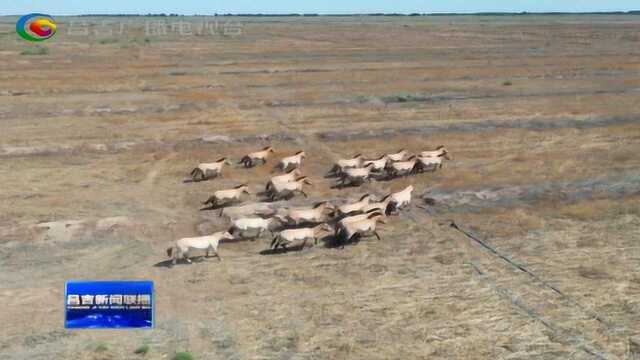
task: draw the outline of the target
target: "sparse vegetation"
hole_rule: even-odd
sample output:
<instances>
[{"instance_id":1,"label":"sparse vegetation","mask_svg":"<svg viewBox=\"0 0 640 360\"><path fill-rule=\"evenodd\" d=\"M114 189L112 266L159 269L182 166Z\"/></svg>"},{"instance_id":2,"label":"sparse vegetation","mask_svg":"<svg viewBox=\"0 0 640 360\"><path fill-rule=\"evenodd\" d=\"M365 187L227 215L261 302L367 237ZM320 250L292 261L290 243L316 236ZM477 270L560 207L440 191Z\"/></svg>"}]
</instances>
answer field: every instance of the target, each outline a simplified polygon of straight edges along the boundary
<instances>
[{"instance_id":1,"label":"sparse vegetation","mask_svg":"<svg viewBox=\"0 0 640 360\"><path fill-rule=\"evenodd\" d=\"M402 93L398 93L392 95L383 97L382 99L384 103L396 103L415 102L424 101L428 98L423 95L419 94Z\"/></svg>"},{"instance_id":2,"label":"sparse vegetation","mask_svg":"<svg viewBox=\"0 0 640 360\"><path fill-rule=\"evenodd\" d=\"M49 53L49 49L46 47L39 45L36 46L27 48L22 50L20 54L24 56L37 56L46 55Z\"/></svg>"},{"instance_id":3,"label":"sparse vegetation","mask_svg":"<svg viewBox=\"0 0 640 360\"><path fill-rule=\"evenodd\" d=\"M104 45L118 43L119 40L116 38L103 38L98 40L99 44Z\"/></svg>"},{"instance_id":4,"label":"sparse vegetation","mask_svg":"<svg viewBox=\"0 0 640 360\"><path fill-rule=\"evenodd\" d=\"M192 360L194 359L193 355L189 352L177 352L172 359L173 360Z\"/></svg>"},{"instance_id":5,"label":"sparse vegetation","mask_svg":"<svg viewBox=\"0 0 640 360\"><path fill-rule=\"evenodd\" d=\"M150 347L147 343L136 348L134 351L135 354L144 355L148 353L150 349Z\"/></svg>"},{"instance_id":6,"label":"sparse vegetation","mask_svg":"<svg viewBox=\"0 0 640 360\"><path fill-rule=\"evenodd\" d=\"M107 351L108 349L107 345L105 343L101 342L97 344L95 348L95 352L99 352L98 353Z\"/></svg>"},{"instance_id":7,"label":"sparse vegetation","mask_svg":"<svg viewBox=\"0 0 640 360\"><path fill-rule=\"evenodd\" d=\"M513 85L512 81L508 80L505 81L501 84L504 86L511 86Z\"/></svg>"}]
</instances>

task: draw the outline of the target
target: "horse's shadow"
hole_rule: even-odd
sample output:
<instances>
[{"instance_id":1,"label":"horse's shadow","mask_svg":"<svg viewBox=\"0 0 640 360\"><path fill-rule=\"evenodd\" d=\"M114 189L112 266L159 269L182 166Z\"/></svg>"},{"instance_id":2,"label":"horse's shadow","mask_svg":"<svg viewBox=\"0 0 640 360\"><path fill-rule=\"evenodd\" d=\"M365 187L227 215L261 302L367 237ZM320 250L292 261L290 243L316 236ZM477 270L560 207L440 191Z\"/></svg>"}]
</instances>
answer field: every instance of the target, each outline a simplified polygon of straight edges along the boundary
<instances>
[{"instance_id":1,"label":"horse's shadow","mask_svg":"<svg viewBox=\"0 0 640 360\"><path fill-rule=\"evenodd\" d=\"M437 205L437 203L436 199L427 197L422 197L424 204L429 206L433 206Z\"/></svg>"},{"instance_id":2,"label":"horse's shadow","mask_svg":"<svg viewBox=\"0 0 640 360\"><path fill-rule=\"evenodd\" d=\"M228 206L224 205L209 205L211 206L206 206L199 209L199 211L207 211L222 210L226 207Z\"/></svg>"},{"instance_id":3,"label":"horse's shadow","mask_svg":"<svg viewBox=\"0 0 640 360\"><path fill-rule=\"evenodd\" d=\"M228 203L218 204L214 204L200 208L199 211L208 211L221 210L221 211L228 207L231 207L243 204L240 202L230 202Z\"/></svg>"},{"instance_id":4,"label":"horse's shadow","mask_svg":"<svg viewBox=\"0 0 640 360\"><path fill-rule=\"evenodd\" d=\"M340 190L346 188L356 188L360 187L365 183L336 183L329 188L333 189L337 189Z\"/></svg>"},{"instance_id":5,"label":"horse's shadow","mask_svg":"<svg viewBox=\"0 0 640 360\"><path fill-rule=\"evenodd\" d=\"M184 184L193 183L197 183L209 181L215 179L215 177L210 177L212 178L199 179L195 179L191 178L185 179L181 182Z\"/></svg>"},{"instance_id":6,"label":"horse's shadow","mask_svg":"<svg viewBox=\"0 0 640 360\"><path fill-rule=\"evenodd\" d=\"M278 198L272 198L266 191L264 191L255 194L260 197L260 201L267 203L272 203L280 201L288 201L295 197L295 193L287 194L286 196Z\"/></svg>"},{"instance_id":7,"label":"horse's shadow","mask_svg":"<svg viewBox=\"0 0 640 360\"><path fill-rule=\"evenodd\" d=\"M193 263L199 263L203 262L207 260L207 256L200 256L191 258L192 263L189 263L185 258L178 259L175 265L172 264L172 259L161 261L153 265L154 267L158 267L171 268L175 266L181 265L179 266L188 265L193 265ZM212 258L214 257L209 257Z\"/></svg>"},{"instance_id":8,"label":"horse's shadow","mask_svg":"<svg viewBox=\"0 0 640 360\"><path fill-rule=\"evenodd\" d=\"M313 248L308 244L301 244L294 246L285 248L271 249L272 248L263 250L258 254L267 256L271 255L275 255L287 253L292 252L298 252L303 250L306 248Z\"/></svg>"},{"instance_id":9,"label":"horse's shadow","mask_svg":"<svg viewBox=\"0 0 640 360\"><path fill-rule=\"evenodd\" d=\"M261 238L256 236L258 235L255 236L242 236L234 237L234 239L225 239L225 241L220 243L223 244L230 244L246 242L254 242Z\"/></svg>"},{"instance_id":10,"label":"horse's shadow","mask_svg":"<svg viewBox=\"0 0 640 360\"><path fill-rule=\"evenodd\" d=\"M331 234L326 236L321 239L318 241L322 242L324 247L328 249L341 249L345 247L346 246L354 245L359 241L345 241L344 239L340 239L335 236L336 235Z\"/></svg>"},{"instance_id":11,"label":"horse's shadow","mask_svg":"<svg viewBox=\"0 0 640 360\"><path fill-rule=\"evenodd\" d=\"M386 173L382 173L371 177L378 182L389 182L399 178L400 177L390 174Z\"/></svg>"}]
</instances>

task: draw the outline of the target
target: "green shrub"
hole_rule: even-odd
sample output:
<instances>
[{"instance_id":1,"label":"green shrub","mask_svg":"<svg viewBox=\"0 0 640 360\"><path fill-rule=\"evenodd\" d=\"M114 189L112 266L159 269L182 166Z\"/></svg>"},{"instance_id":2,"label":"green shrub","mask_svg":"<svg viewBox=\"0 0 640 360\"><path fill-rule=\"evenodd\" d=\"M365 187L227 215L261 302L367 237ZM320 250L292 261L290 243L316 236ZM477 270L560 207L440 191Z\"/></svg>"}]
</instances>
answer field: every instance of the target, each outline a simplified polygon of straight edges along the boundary
<instances>
[{"instance_id":1,"label":"green shrub","mask_svg":"<svg viewBox=\"0 0 640 360\"><path fill-rule=\"evenodd\" d=\"M501 84L504 86L511 86L514 84L509 80L505 81Z\"/></svg>"},{"instance_id":2,"label":"green shrub","mask_svg":"<svg viewBox=\"0 0 640 360\"><path fill-rule=\"evenodd\" d=\"M22 50L20 54L22 55L31 56L46 55L49 53L49 49L45 47L41 46L33 46L35 47L30 47Z\"/></svg>"},{"instance_id":3,"label":"green shrub","mask_svg":"<svg viewBox=\"0 0 640 360\"><path fill-rule=\"evenodd\" d=\"M402 93L398 93L392 95L383 97L382 100L383 102L388 104L391 103L395 103L416 102L424 101L427 99L424 95L418 94Z\"/></svg>"},{"instance_id":4,"label":"green shrub","mask_svg":"<svg viewBox=\"0 0 640 360\"><path fill-rule=\"evenodd\" d=\"M104 343L98 343L98 344L95 349L95 352L104 352L108 350L108 348L106 344Z\"/></svg>"},{"instance_id":5,"label":"green shrub","mask_svg":"<svg viewBox=\"0 0 640 360\"><path fill-rule=\"evenodd\" d=\"M177 352L172 359L175 360L192 360L194 359L191 353L187 352Z\"/></svg>"},{"instance_id":6,"label":"green shrub","mask_svg":"<svg viewBox=\"0 0 640 360\"><path fill-rule=\"evenodd\" d=\"M108 44L113 44L118 42L118 39L116 38L103 38L98 40L99 44L105 45Z\"/></svg>"},{"instance_id":7,"label":"green shrub","mask_svg":"<svg viewBox=\"0 0 640 360\"><path fill-rule=\"evenodd\" d=\"M150 347L148 344L144 344L135 349L134 352L135 354L139 354L143 355L148 353L150 349Z\"/></svg>"}]
</instances>

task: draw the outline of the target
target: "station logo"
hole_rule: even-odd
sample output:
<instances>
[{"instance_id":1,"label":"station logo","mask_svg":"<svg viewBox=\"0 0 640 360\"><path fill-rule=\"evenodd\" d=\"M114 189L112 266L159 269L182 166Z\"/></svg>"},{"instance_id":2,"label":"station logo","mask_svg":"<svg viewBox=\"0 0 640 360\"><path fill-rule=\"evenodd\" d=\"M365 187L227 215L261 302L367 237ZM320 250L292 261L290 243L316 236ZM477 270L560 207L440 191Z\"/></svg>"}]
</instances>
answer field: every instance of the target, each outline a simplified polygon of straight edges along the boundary
<instances>
[{"instance_id":1,"label":"station logo","mask_svg":"<svg viewBox=\"0 0 640 360\"><path fill-rule=\"evenodd\" d=\"M82 281L67 281L65 289L65 328L70 329L95 328L152 328L154 316L154 297L153 282L136 280L128 281L90 281L84 280Z\"/></svg>"},{"instance_id":2,"label":"station logo","mask_svg":"<svg viewBox=\"0 0 640 360\"><path fill-rule=\"evenodd\" d=\"M46 40L54 36L58 27L50 15L38 13L33 13L22 16L18 21L16 25L16 31L24 40L37 42Z\"/></svg>"}]
</instances>

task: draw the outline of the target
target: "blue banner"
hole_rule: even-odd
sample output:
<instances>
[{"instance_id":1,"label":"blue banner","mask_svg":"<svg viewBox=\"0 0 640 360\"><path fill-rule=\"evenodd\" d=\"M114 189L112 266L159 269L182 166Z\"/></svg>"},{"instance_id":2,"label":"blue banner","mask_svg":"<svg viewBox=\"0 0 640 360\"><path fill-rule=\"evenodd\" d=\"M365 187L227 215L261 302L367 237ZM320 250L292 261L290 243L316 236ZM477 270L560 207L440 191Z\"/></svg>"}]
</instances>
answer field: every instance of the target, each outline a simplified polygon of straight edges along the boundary
<instances>
[{"instance_id":1,"label":"blue banner","mask_svg":"<svg viewBox=\"0 0 640 360\"><path fill-rule=\"evenodd\" d=\"M67 281L65 291L65 328L153 328L154 304L153 281Z\"/></svg>"}]
</instances>

